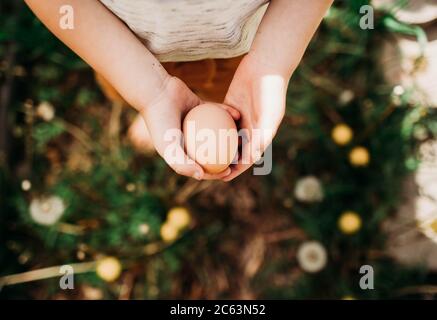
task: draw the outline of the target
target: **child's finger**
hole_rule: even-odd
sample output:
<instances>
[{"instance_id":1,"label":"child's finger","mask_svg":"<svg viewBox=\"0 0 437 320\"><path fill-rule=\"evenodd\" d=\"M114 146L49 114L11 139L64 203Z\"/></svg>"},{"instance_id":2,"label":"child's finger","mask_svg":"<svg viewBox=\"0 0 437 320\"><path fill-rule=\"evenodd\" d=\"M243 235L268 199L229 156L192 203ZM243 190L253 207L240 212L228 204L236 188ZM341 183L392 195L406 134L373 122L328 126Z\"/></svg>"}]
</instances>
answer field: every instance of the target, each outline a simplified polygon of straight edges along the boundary
<instances>
[{"instance_id":1,"label":"child's finger","mask_svg":"<svg viewBox=\"0 0 437 320\"><path fill-rule=\"evenodd\" d=\"M232 180L241 174L252 166L253 162L242 157L243 158L240 158L237 164L231 166L231 173L223 178L222 179L223 181L228 182ZM244 146L243 147L242 154L244 155L248 150L249 149L248 144Z\"/></svg>"},{"instance_id":2,"label":"child's finger","mask_svg":"<svg viewBox=\"0 0 437 320\"><path fill-rule=\"evenodd\" d=\"M165 105L149 110L147 115L142 115L144 116L152 138L155 147L157 151L170 167L177 173L181 175L192 177L198 180L202 179L204 175L202 167L189 157L185 152L183 146L183 135L180 126L180 115L173 109Z\"/></svg>"},{"instance_id":3,"label":"child's finger","mask_svg":"<svg viewBox=\"0 0 437 320\"><path fill-rule=\"evenodd\" d=\"M219 105L224 109L229 112L229 113L235 121L239 120L241 116L240 112L236 109L230 106L223 104Z\"/></svg>"},{"instance_id":4,"label":"child's finger","mask_svg":"<svg viewBox=\"0 0 437 320\"><path fill-rule=\"evenodd\" d=\"M196 163L190 158L186 155L183 149L179 146L175 146L175 150L171 152L174 153L169 158L165 152L163 157L169 166L177 173L181 175L191 177L197 180L201 180L205 178L205 174L201 166Z\"/></svg>"},{"instance_id":5,"label":"child's finger","mask_svg":"<svg viewBox=\"0 0 437 320\"><path fill-rule=\"evenodd\" d=\"M169 166L177 173L181 175L191 177L197 180L201 180L204 176L204 172L201 166L188 156L185 152L182 145L182 140L176 130L174 130L174 134L167 139L159 141L158 142L157 150Z\"/></svg>"},{"instance_id":6,"label":"child's finger","mask_svg":"<svg viewBox=\"0 0 437 320\"><path fill-rule=\"evenodd\" d=\"M203 175L203 180L220 180L226 177L232 172L231 168L227 167L229 168L226 169L222 172L215 174L209 174L205 172L204 177Z\"/></svg>"},{"instance_id":7,"label":"child's finger","mask_svg":"<svg viewBox=\"0 0 437 320\"><path fill-rule=\"evenodd\" d=\"M256 136L252 136L250 141L243 143L241 155L238 160L238 163L232 166L232 172L227 176L222 179L223 181L227 182L232 180L247 170L257 161L258 161L261 155L264 150L264 146L260 144L260 140Z\"/></svg>"}]
</instances>

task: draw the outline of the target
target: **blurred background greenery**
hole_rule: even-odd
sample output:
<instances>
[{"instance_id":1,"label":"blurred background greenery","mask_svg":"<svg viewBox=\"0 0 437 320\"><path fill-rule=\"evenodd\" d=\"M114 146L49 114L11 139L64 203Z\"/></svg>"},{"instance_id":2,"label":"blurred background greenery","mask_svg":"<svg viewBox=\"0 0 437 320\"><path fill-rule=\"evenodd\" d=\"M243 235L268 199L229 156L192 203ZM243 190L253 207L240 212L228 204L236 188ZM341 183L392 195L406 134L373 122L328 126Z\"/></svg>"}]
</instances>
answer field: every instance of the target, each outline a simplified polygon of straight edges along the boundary
<instances>
[{"instance_id":1,"label":"blurred background greenery","mask_svg":"<svg viewBox=\"0 0 437 320\"><path fill-rule=\"evenodd\" d=\"M0 277L0 297L40 299L265 298L333 298L433 298L437 292L437 205L422 221L415 205L404 210L409 218L397 218L406 201L417 201L418 195L405 187L405 182L419 171L422 165L421 146L432 143L437 133L436 111L429 86L436 77L436 10L431 1L374 1L374 30L360 29L361 6L370 4L367 0L337 1L327 15L290 84L286 116L273 146L273 172L266 176L254 176L248 173L230 183L191 180L174 174L158 156L134 151L125 135L135 113L107 100L96 83L92 70L45 29L21 1L1 1L0 9ZM74 290L60 290L59 285L59 265L73 265L76 271ZM361 265L371 265L375 270L374 290L362 290L359 286ZM396 239L414 232L414 240L407 240L411 250L403 251ZM403 50L405 43L414 49L415 55ZM423 259L410 261L416 250ZM437 198L435 183L430 196Z\"/></svg>"}]
</instances>

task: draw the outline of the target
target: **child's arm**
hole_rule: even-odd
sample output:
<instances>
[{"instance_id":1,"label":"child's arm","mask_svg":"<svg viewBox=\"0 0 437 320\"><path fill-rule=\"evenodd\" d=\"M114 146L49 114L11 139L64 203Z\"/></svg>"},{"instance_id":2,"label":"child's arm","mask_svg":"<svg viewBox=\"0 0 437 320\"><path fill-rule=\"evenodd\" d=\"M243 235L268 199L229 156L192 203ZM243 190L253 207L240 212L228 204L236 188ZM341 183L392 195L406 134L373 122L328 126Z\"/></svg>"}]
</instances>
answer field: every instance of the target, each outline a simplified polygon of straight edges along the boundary
<instances>
[{"instance_id":1,"label":"child's arm","mask_svg":"<svg viewBox=\"0 0 437 320\"><path fill-rule=\"evenodd\" d=\"M108 80L126 100L130 104L139 111L160 93L166 80L169 76L157 60L124 24L97 0L71 0L67 1L63 0L24 0L42 22L62 41L90 65L94 69ZM74 9L74 29L61 30L60 23L61 15L59 9L67 3Z\"/></svg>"},{"instance_id":2,"label":"child's arm","mask_svg":"<svg viewBox=\"0 0 437 320\"><path fill-rule=\"evenodd\" d=\"M291 76L301 59L313 35L333 0L312 0L308 1L296 0L271 0L267 11L262 20L249 53L244 57L237 70L230 86L224 102L240 111L241 115L241 128L248 130L248 141L242 148L242 158L232 169L232 173L223 180L227 181L231 180L249 168L260 156L270 144L277 131L285 112L286 93Z\"/></svg>"},{"instance_id":3,"label":"child's arm","mask_svg":"<svg viewBox=\"0 0 437 320\"><path fill-rule=\"evenodd\" d=\"M253 59L269 66L271 70L290 78L295 69L298 65L309 43L320 23L323 17L333 2L333 0L302 1L298 0L272 0L258 30L249 54Z\"/></svg>"},{"instance_id":4,"label":"child's arm","mask_svg":"<svg viewBox=\"0 0 437 320\"><path fill-rule=\"evenodd\" d=\"M123 96L125 100L143 115L151 135L154 145L158 152L174 170L180 174L201 179L212 178L207 175L198 164L187 157L181 144L176 145L174 140L166 141L165 133L173 129L180 129L182 117L186 111L200 103L199 99L182 81L169 75L158 61L124 24L97 0L25 0L27 4L38 17L54 34L111 83L116 90ZM74 9L74 30L63 30L60 26L60 8L67 3Z\"/></svg>"}]
</instances>

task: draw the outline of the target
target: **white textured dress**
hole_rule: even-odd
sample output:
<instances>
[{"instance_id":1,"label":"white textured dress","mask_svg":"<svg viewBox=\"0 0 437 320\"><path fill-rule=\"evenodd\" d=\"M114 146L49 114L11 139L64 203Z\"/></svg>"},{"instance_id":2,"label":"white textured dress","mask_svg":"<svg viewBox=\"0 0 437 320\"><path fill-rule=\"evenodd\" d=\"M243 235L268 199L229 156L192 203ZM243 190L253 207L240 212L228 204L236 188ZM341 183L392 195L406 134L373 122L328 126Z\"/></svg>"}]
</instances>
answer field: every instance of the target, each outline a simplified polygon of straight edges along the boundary
<instances>
[{"instance_id":1,"label":"white textured dress","mask_svg":"<svg viewBox=\"0 0 437 320\"><path fill-rule=\"evenodd\" d=\"M150 51L162 62L173 61L191 61L209 58L228 58L238 56L248 52L262 18L267 8L269 0L100 0L105 6L129 26L132 31L139 37Z\"/></svg>"}]
</instances>

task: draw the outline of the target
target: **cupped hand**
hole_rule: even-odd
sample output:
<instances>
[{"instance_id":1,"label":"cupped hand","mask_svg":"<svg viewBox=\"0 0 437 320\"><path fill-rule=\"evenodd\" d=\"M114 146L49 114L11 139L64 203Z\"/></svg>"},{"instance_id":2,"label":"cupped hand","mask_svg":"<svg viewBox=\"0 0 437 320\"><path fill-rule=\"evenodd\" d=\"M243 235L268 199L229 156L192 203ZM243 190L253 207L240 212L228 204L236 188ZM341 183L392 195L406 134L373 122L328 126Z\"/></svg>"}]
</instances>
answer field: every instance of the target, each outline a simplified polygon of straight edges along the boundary
<instances>
[{"instance_id":1,"label":"cupped hand","mask_svg":"<svg viewBox=\"0 0 437 320\"><path fill-rule=\"evenodd\" d=\"M284 116L286 101L286 93L290 77L278 71L267 63L259 61L248 54L242 60L236 71L223 103L239 110L241 117L239 124L239 133L243 135L241 151L239 155L238 162L231 166L232 172L222 179L225 181L230 181L251 167L254 163L260 159L263 153L272 141Z\"/></svg>"},{"instance_id":2,"label":"cupped hand","mask_svg":"<svg viewBox=\"0 0 437 320\"><path fill-rule=\"evenodd\" d=\"M185 83L176 77L169 76L164 82L161 92L145 107L140 112L145 121L155 148L159 154L174 171L179 174L201 180L222 179L231 173L231 169L229 168L222 172L214 175L206 173L201 166L188 156L184 150L183 135L181 128L181 124L188 111L202 103L201 99L188 88ZM239 113L231 108L227 108L228 111L236 121L239 117Z\"/></svg>"}]
</instances>

